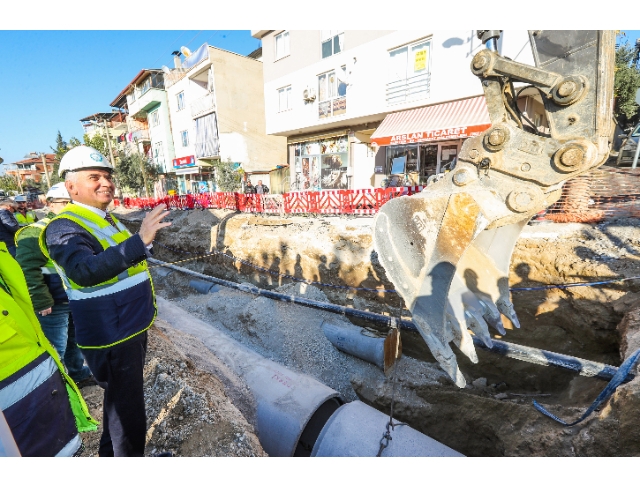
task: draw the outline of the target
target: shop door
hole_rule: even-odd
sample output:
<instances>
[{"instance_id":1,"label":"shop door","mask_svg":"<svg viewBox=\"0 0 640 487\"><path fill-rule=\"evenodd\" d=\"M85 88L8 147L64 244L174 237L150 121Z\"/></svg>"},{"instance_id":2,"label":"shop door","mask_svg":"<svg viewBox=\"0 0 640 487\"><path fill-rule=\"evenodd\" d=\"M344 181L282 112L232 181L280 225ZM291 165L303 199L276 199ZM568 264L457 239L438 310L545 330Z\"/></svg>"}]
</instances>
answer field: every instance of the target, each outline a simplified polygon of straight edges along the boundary
<instances>
[{"instance_id":1,"label":"shop door","mask_svg":"<svg viewBox=\"0 0 640 487\"><path fill-rule=\"evenodd\" d=\"M420 145L420 184L426 184L428 177L437 173L438 165L438 147L437 143L432 145Z\"/></svg>"},{"instance_id":2,"label":"shop door","mask_svg":"<svg viewBox=\"0 0 640 487\"><path fill-rule=\"evenodd\" d=\"M457 160L458 150L458 144L446 144L448 145L441 144L440 165L440 172L451 169L451 166L454 161Z\"/></svg>"}]
</instances>

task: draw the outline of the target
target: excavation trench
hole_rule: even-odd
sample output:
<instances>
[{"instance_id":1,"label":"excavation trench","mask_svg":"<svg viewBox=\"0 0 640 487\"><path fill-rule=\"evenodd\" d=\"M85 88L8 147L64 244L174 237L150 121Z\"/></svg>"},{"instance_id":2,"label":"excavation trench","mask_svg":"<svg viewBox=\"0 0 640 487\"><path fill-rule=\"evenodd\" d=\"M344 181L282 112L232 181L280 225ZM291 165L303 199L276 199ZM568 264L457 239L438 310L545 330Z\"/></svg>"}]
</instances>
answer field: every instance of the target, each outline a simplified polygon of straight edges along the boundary
<instances>
[{"instance_id":1,"label":"excavation trench","mask_svg":"<svg viewBox=\"0 0 640 487\"><path fill-rule=\"evenodd\" d=\"M640 455L640 442L634 437L640 408L637 379L620 387L608 404L581 424L567 429L540 414L531 405L533 398L562 418L576 419L591 403L606 384L602 380L579 376L575 372L517 361L478 348L479 364L472 364L460 353L457 358L469 385L461 391L442 372L417 333L402 332L404 357L398 367L394 409L396 418L465 455L521 456L540 455ZM381 314L410 318L401 301L390 285L371 245L371 219L258 217L219 210L171 212L172 226L159 233L153 257L208 275L300 297L319 300ZM191 277L154 266L152 272L157 293L272 360L312 376L341 393L346 400L359 399L384 412L391 407L391 382L377 367L336 350L322 334L321 322L368 327L368 334L386 333L388 327L360 318L345 317L216 286L213 293L201 294L188 285ZM505 341L617 366L636 342L635 299L639 281L631 280L607 285L522 291L513 291L513 301L523 327L519 330L508 329ZM638 252L640 233L635 220L619 220L596 226L577 224L548 224L526 227L518 242L512 261L510 283L512 288L536 288L548 285L640 275ZM120 218L135 231L144 213L121 210Z\"/></svg>"}]
</instances>

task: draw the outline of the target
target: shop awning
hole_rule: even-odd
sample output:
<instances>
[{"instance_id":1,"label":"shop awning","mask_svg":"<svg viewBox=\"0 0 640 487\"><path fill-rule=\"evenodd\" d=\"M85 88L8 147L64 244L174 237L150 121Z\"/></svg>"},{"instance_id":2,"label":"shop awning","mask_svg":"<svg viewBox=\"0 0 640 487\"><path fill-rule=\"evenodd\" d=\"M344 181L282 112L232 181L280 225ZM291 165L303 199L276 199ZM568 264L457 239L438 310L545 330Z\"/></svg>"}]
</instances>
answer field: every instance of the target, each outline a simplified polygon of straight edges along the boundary
<instances>
[{"instance_id":1,"label":"shop awning","mask_svg":"<svg viewBox=\"0 0 640 487\"><path fill-rule=\"evenodd\" d=\"M371 145L384 146L464 138L476 135L488 129L491 124L486 103L484 96L470 98L394 113L387 115L381 124L371 136Z\"/></svg>"}]
</instances>

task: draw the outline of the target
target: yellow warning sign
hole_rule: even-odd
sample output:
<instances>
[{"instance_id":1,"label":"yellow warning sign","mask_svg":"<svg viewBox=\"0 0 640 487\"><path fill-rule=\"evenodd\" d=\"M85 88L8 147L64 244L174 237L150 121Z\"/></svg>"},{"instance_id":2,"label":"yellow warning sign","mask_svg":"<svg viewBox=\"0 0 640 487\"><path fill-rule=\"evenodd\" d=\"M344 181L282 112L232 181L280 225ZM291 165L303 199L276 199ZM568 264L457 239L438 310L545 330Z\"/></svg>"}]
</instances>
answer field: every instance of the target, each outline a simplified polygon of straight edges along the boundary
<instances>
[{"instance_id":1,"label":"yellow warning sign","mask_svg":"<svg viewBox=\"0 0 640 487\"><path fill-rule=\"evenodd\" d=\"M420 71L425 69L427 64L427 48L416 51L415 53L414 68L414 72Z\"/></svg>"}]
</instances>

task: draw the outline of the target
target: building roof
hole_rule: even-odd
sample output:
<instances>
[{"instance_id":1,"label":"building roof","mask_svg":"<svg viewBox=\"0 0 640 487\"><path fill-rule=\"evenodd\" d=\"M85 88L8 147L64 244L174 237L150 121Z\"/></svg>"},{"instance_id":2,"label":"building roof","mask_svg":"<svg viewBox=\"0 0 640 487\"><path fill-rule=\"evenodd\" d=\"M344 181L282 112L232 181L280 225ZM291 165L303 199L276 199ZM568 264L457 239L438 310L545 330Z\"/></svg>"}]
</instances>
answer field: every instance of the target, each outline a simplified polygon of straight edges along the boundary
<instances>
[{"instance_id":1,"label":"building roof","mask_svg":"<svg viewBox=\"0 0 640 487\"><path fill-rule=\"evenodd\" d=\"M146 77L149 73L163 71L160 69L156 69L150 68L152 69L142 69L125 87L110 104L110 106L114 107L118 106L118 104L122 99L129 91L131 86L136 84L137 82Z\"/></svg>"},{"instance_id":2,"label":"building roof","mask_svg":"<svg viewBox=\"0 0 640 487\"><path fill-rule=\"evenodd\" d=\"M112 112L98 112L79 120L82 122L88 122L94 120L105 120L109 121L113 118L118 115L118 113Z\"/></svg>"},{"instance_id":3,"label":"building roof","mask_svg":"<svg viewBox=\"0 0 640 487\"><path fill-rule=\"evenodd\" d=\"M258 48L247 55L247 57L251 58L256 59L260 58L262 55L262 47L260 47Z\"/></svg>"},{"instance_id":4,"label":"building roof","mask_svg":"<svg viewBox=\"0 0 640 487\"><path fill-rule=\"evenodd\" d=\"M41 164L42 162L40 154L35 156L12 163L13 164ZM48 165L57 162L55 154L45 154L45 159ZM33 154L28 154L31 155Z\"/></svg>"}]
</instances>

